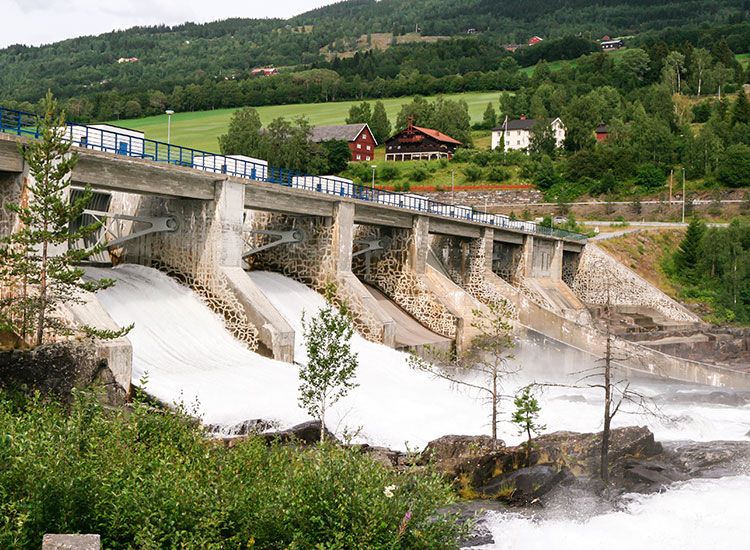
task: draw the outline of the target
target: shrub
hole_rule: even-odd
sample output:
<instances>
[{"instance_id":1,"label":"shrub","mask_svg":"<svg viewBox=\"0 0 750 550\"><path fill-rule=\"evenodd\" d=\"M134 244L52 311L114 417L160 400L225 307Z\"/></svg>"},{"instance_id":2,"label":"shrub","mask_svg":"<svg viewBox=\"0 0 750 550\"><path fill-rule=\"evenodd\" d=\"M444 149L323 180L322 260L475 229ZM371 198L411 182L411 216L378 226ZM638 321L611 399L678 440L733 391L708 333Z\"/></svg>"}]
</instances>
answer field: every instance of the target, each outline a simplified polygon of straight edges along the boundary
<instances>
[{"instance_id":1,"label":"shrub","mask_svg":"<svg viewBox=\"0 0 750 550\"><path fill-rule=\"evenodd\" d=\"M727 186L734 187L739 187L750 186L750 146L742 144L736 144L728 147L724 153L722 162L719 168L718 179Z\"/></svg>"},{"instance_id":2,"label":"shrub","mask_svg":"<svg viewBox=\"0 0 750 550\"><path fill-rule=\"evenodd\" d=\"M406 192L410 191L411 186L410 182L406 181L404 182L403 182L401 186L401 190L404 192Z\"/></svg>"},{"instance_id":3,"label":"shrub","mask_svg":"<svg viewBox=\"0 0 750 550\"><path fill-rule=\"evenodd\" d=\"M400 176L400 169L396 166L392 164L386 164L380 168L378 176L381 180L388 181L392 181Z\"/></svg>"},{"instance_id":4,"label":"shrub","mask_svg":"<svg viewBox=\"0 0 750 550\"><path fill-rule=\"evenodd\" d=\"M648 188L653 188L662 186L665 181L665 174L661 169L652 164L644 164L639 166L636 173L635 184Z\"/></svg>"},{"instance_id":5,"label":"shrub","mask_svg":"<svg viewBox=\"0 0 750 550\"><path fill-rule=\"evenodd\" d=\"M0 548L37 548L44 532L100 532L105 548L367 548L443 548L455 544L458 529L454 518L437 516L436 509L452 501L451 490L437 473L392 472L357 449L326 444L307 448L266 444L261 438L251 438L230 449L206 440L199 425L180 411L156 411L137 401L130 412L106 411L89 395L79 395L69 411L61 405L34 397L16 404L0 392ZM412 517L401 537L397 533L407 511Z\"/></svg>"},{"instance_id":6,"label":"shrub","mask_svg":"<svg viewBox=\"0 0 750 550\"><path fill-rule=\"evenodd\" d=\"M415 166L409 174L409 178L414 181L421 182L425 180L429 177L429 173L427 169L423 166L419 165L420 166Z\"/></svg>"},{"instance_id":7,"label":"shrub","mask_svg":"<svg viewBox=\"0 0 750 550\"><path fill-rule=\"evenodd\" d=\"M463 172L467 180L473 182L481 180L483 176L483 170L478 166L470 164L463 169Z\"/></svg>"},{"instance_id":8,"label":"shrub","mask_svg":"<svg viewBox=\"0 0 750 550\"><path fill-rule=\"evenodd\" d=\"M510 179L510 171L506 168L500 165L494 164L487 168L486 173L486 178L491 181L501 182Z\"/></svg>"}]
</instances>

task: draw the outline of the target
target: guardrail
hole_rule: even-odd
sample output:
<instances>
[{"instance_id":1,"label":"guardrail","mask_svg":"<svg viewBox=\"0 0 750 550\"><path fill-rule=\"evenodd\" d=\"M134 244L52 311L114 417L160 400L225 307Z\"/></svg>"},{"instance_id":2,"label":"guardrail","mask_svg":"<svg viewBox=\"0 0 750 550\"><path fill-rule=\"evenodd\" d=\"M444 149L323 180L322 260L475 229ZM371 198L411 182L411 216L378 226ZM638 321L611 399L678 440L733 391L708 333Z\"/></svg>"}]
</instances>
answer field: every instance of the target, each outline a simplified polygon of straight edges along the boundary
<instances>
[{"instance_id":1,"label":"guardrail","mask_svg":"<svg viewBox=\"0 0 750 550\"><path fill-rule=\"evenodd\" d=\"M246 179L271 183L396 207L418 212L429 213L537 235L580 241L587 240L585 235L520 220L514 220L507 216L481 212L468 207L447 204L414 194L387 191L356 184L342 178L306 175L295 171L269 166L262 160L239 156L223 155L147 139L130 130L113 131L92 125L66 123L64 136L76 146L119 155L228 175ZM35 114L0 107L0 132L38 138L37 122L39 118Z\"/></svg>"}]
</instances>

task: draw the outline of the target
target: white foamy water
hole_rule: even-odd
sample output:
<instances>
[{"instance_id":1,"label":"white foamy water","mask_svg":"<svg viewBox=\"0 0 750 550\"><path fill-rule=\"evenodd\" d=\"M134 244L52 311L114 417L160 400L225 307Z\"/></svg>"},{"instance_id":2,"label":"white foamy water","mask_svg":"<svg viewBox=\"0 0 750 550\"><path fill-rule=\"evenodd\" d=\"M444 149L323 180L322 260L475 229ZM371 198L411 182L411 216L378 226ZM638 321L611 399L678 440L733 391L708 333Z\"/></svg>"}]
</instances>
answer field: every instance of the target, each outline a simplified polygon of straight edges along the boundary
<instances>
[{"instance_id":1,"label":"white foamy water","mask_svg":"<svg viewBox=\"0 0 750 550\"><path fill-rule=\"evenodd\" d=\"M495 540L494 544L479 548L503 550L634 550L745 550L750 547L750 524L747 520L747 500L750 493L750 477L743 476L709 480L695 480L680 484L661 494L649 495L634 495L624 510L595 516L583 521L557 520L534 520L514 514L491 513L488 518L488 524Z\"/></svg>"},{"instance_id":2,"label":"white foamy water","mask_svg":"<svg viewBox=\"0 0 750 550\"><path fill-rule=\"evenodd\" d=\"M194 293L154 269L133 265L126 265L113 269L88 269L91 276L115 278L117 285L97 295L116 322L123 325L136 323L129 337L134 347L133 381L137 384L146 372L148 376L147 391L168 404L180 400L189 404L197 401L204 423L233 424L252 419L274 420L285 428L310 418L297 406L298 366L271 360L249 351L226 332L221 321ZM468 390L458 390L446 382L409 368L406 354L354 337L353 346L359 357L358 387L332 409L327 424L339 435L361 430L356 440L399 449L422 447L429 441L445 434L489 434L487 405ZM675 419L667 422L649 417L619 413L613 425L647 424L660 440L697 440L742 439L750 428L750 408L678 404L663 406L663 412ZM545 390L540 399L542 407L541 419L549 431L565 430L588 432L601 430L601 396L598 390L554 387ZM323 297L301 284L275 273L255 272L249 275L297 332L295 356L298 363L306 360L301 330L301 314L313 315L324 303ZM538 344L524 343L517 356L524 370L504 385L507 394L531 381L568 383L576 379L565 373L585 368L592 359ZM654 381L638 386L646 393L654 394L692 387ZM500 437L510 444L521 441L513 426L506 421L499 427ZM510 416L510 403L504 405L502 419Z\"/></svg>"}]
</instances>

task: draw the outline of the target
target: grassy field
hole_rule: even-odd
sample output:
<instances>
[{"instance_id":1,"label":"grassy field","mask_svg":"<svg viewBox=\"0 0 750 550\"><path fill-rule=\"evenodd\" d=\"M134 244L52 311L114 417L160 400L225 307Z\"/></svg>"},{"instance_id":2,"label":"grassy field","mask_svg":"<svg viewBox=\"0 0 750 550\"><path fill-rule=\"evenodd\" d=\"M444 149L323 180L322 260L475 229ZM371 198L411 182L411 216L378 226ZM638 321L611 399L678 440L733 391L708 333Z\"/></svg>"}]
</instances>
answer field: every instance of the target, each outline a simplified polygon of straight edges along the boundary
<instances>
[{"instance_id":1,"label":"grassy field","mask_svg":"<svg viewBox=\"0 0 750 550\"><path fill-rule=\"evenodd\" d=\"M235 109L222 109L210 111L178 113L172 116L171 141L175 144L214 152L219 150L217 138L226 132L230 118ZM312 125L327 125L344 124L350 107L360 102L354 101L325 103L267 106L257 108L264 126L277 117L285 117L289 119L305 115ZM111 121L111 123L123 127L145 132L147 138L166 141L167 135L167 115L139 119ZM444 95L449 99L461 99L467 102L473 122L480 122L487 103L492 102L497 111L501 91L479 92ZM410 97L383 99L390 120L394 123L401 106L410 101Z\"/></svg>"}]
</instances>

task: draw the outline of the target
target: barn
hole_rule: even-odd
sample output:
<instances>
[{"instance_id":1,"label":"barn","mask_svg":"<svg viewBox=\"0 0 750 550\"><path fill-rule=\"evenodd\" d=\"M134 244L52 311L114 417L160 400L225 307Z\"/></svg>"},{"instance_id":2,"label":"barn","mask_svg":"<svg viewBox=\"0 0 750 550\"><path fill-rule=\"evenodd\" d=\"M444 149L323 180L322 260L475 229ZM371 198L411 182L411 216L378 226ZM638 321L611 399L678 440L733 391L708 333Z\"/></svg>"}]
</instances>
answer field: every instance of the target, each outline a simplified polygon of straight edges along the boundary
<instances>
[{"instance_id":1,"label":"barn","mask_svg":"<svg viewBox=\"0 0 750 550\"><path fill-rule=\"evenodd\" d=\"M347 142L349 146L352 161L369 161L374 160L377 143L367 123L359 123L357 124L352 124L332 126L320 126L312 128L311 141L318 143L334 140Z\"/></svg>"},{"instance_id":2,"label":"barn","mask_svg":"<svg viewBox=\"0 0 750 550\"><path fill-rule=\"evenodd\" d=\"M385 161L429 160L444 158L451 159L457 147L463 145L460 141L456 140L437 130L415 126L410 122L408 127L386 141L386 152Z\"/></svg>"}]
</instances>

